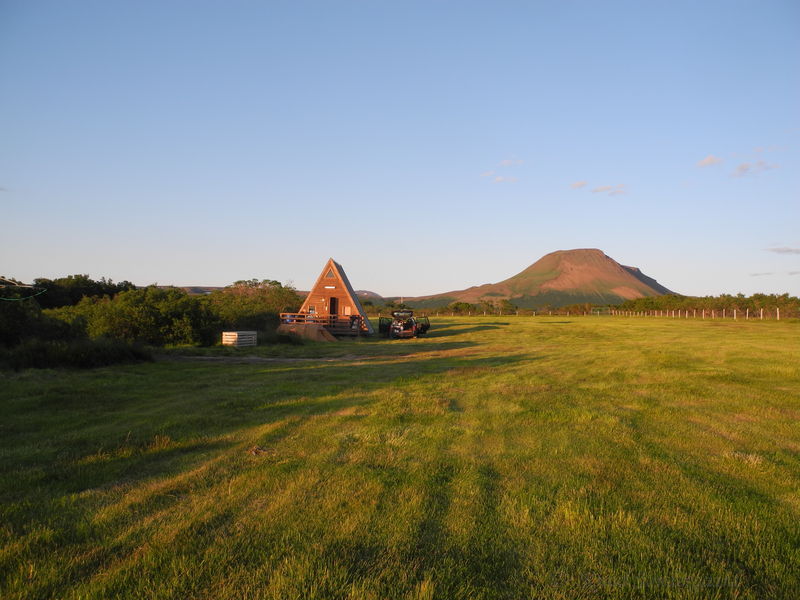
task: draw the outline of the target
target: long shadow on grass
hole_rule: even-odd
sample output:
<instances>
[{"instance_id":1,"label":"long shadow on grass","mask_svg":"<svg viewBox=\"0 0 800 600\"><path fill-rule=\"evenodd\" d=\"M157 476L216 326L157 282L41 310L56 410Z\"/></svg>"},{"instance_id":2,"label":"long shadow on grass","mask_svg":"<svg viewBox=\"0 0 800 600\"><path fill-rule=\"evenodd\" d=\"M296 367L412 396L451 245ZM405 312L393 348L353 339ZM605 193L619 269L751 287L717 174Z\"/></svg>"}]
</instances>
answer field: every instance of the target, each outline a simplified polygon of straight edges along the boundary
<instances>
[{"instance_id":1,"label":"long shadow on grass","mask_svg":"<svg viewBox=\"0 0 800 600\"><path fill-rule=\"evenodd\" d=\"M367 406L378 401L373 392L428 380L454 369L467 373L470 369L510 367L529 357L521 355L478 358L445 357L352 365L337 363L258 365L194 364L147 365L137 369L159 369L157 386L147 377L121 377L102 387L102 393L83 396L81 403L46 415L38 412L40 403L49 404L47 390L22 410L7 417L14 439L0 440L0 447L31 448L29 455L16 454L18 463L9 465L11 472L36 465L39 475L19 485L0 490L0 495L7 500L19 500L35 494L37 504L59 495L120 483L134 484L143 479L177 474L229 450L233 442L219 440L234 431L281 422L262 442L276 445L302 427L307 417ZM401 401L396 405L383 405L380 410L402 418L404 408ZM64 392L56 385L56 396ZM15 420L24 425L14 429ZM80 375L91 379L91 372ZM30 421L33 412L37 421Z\"/></svg>"},{"instance_id":2,"label":"long shadow on grass","mask_svg":"<svg viewBox=\"0 0 800 600\"><path fill-rule=\"evenodd\" d=\"M693 529L666 524L660 526L662 536L683 551L684 559L699 575L700 582L712 582L722 588L733 586L737 580L746 582L744 587L758 592L758 597L795 597L791 593L785 596L783 590L796 589L797 576L792 583L777 574L761 567L762 561L778 559L782 550L775 548L766 556L757 536L748 537L740 530L732 532L723 525L710 520ZM759 520L763 523L770 523L771 532L759 534L764 537L780 532L779 537L786 539L797 538L796 528L786 529L786 510L778 499L759 490L752 482L715 470L712 464L703 464L689 455L682 455L658 442L641 439L637 443L652 456L676 468L698 493L709 497L711 501L738 513L739 517ZM703 504L704 498L675 499L675 504L689 515L704 514L696 508ZM707 565L715 560L729 566L724 577L715 574ZM776 517L782 513L784 517L783 522Z\"/></svg>"},{"instance_id":3,"label":"long shadow on grass","mask_svg":"<svg viewBox=\"0 0 800 600\"><path fill-rule=\"evenodd\" d=\"M42 411L40 405L64 394L64 382L45 380L33 399L20 401L15 412L7 416L14 439L0 439L0 451L15 456L15 461L3 475L0 491L8 533L21 536L42 520L55 531L59 552L83 548L98 536L115 535L134 513L140 521L172 507L196 491L222 484L246 464L245 444L257 443L279 451L285 439L300 435L308 417L330 413L332 428L339 420L358 417L341 416L343 409L357 408L397 420L441 418L438 397L430 398L430 411L416 399L422 414L409 411L403 396L409 384L435 381L453 369L466 376L472 369L511 368L530 357L523 355L483 357L442 357L406 359L391 363L300 363L240 365L177 363L114 368L96 373L71 373L66 380L80 388L81 402L70 402L60 410ZM425 516L417 531L421 551L417 554L421 574L441 558L456 561L457 549L427 555L443 537L442 520L449 508L454 462L439 461L426 487ZM98 526L88 525L99 505L121 505ZM73 581L89 578L98 565L90 560L74 568ZM364 547L354 560L366 568L375 560L375 548ZM32 541L28 551L37 555L53 549L47 539ZM37 472L34 477L22 478L29 465ZM478 550L471 550L469 565L478 560ZM264 427L262 439L247 438ZM10 485L16 472L20 475L19 485ZM211 521L206 525L214 530L221 524ZM390 477L403 479L405 473L395 472ZM101 491L121 487L107 496ZM126 500L128 490L136 493Z\"/></svg>"},{"instance_id":4,"label":"long shadow on grass","mask_svg":"<svg viewBox=\"0 0 800 600\"><path fill-rule=\"evenodd\" d=\"M431 329L427 335L431 338L447 337L452 336L491 330L500 329L500 325L507 325L502 323L500 324L485 324L468 327L459 326Z\"/></svg>"},{"instance_id":5,"label":"long shadow on grass","mask_svg":"<svg viewBox=\"0 0 800 600\"><path fill-rule=\"evenodd\" d=\"M457 541L448 535L444 524L452 499L452 482L458 466L452 461L443 461L435 466L424 487L425 493L423 516L417 528L414 544L403 561L415 570L417 579L421 581L433 575L436 590L444 597L462 597L466 590L477 591L499 598L512 597L513 576L520 571L521 562L508 533L507 527L497 509L500 504L500 475L489 461L477 466L477 480L478 492L471 510L475 517L473 527L464 541Z\"/></svg>"}]
</instances>

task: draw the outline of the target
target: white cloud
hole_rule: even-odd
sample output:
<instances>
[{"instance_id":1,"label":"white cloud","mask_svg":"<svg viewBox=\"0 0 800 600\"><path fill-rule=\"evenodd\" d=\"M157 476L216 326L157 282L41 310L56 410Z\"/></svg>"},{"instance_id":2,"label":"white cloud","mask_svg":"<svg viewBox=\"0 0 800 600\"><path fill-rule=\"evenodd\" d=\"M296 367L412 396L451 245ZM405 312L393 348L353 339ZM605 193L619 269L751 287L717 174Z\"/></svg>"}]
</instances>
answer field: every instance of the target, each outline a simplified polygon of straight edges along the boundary
<instances>
[{"instance_id":1,"label":"white cloud","mask_svg":"<svg viewBox=\"0 0 800 600\"><path fill-rule=\"evenodd\" d=\"M495 173L495 171L486 171L482 173L479 175L482 177L490 177L494 175Z\"/></svg>"},{"instance_id":2,"label":"white cloud","mask_svg":"<svg viewBox=\"0 0 800 600\"><path fill-rule=\"evenodd\" d=\"M521 159L515 159L512 158L508 159L501 160L498 166L504 167L517 166L522 165L524 161Z\"/></svg>"},{"instance_id":3,"label":"white cloud","mask_svg":"<svg viewBox=\"0 0 800 600\"><path fill-rule=\"evenodd\" d=\"M756 273L751 273L750 276L753 277L766 276L773 275L773 273L771 272L760 272Z\"/></svg>"},{"instance_id":4,"label":"white cloud","mask_svg":"<svg viewBox=\"0 0 800 600\"><path fill-rule=\"evenodd\" d=\"M732 175L735 177L742 177L751 174L760 173L769 170L778 168L780 165L773 164L769 164L762 160L760 160L753 163L743 163L737 166Z\"/></svg>"},{"instance_id":5,"label":"white cloud","mask_svg":"<svg viewBox=\"0 0 800 600\"><path fill-rule=\"evenodd\" d=\"M611 196L624 194L627 192L626 187L624 184L615 187L609 194Z\"/></svg>"},{"instance_id":6,"label":"white cloud","mask_svg":"<svg viewBox=\"0 0 800 600\"><path fill-rule=\"evenodd\" d=\"M696 167L707 167L715 165L724 161L722 159L711 154L696 163Z\"/></svg>"},{"instance_id":7,"label":"white cloud","mask_svg":"<svg viewBox=\"0 0 800 600\"><path fill-rule=\"evenodd\" d=\"M800 254L800 248L784 247L778 247L774 248L770 248L766 250L774 253L783 254Z\"/></svg>"},{"instance_id":8,"label":"white cloud","mask_svg":"<svg viewBox=\"0 0 800 600\"><path fill-rule=\"evenodd\" d=\"M613 186L607 185L598 187L591 190L592 193L606 193L611 196L624 194L627 190L625 184L620 184Z\"/></svg>"},{"instance_id":9,"label":"white cloud","mask_svg":"<svg viewBox=\"0 0 800 600\"><path fill-rule=\"evenodd\" d=\"M494 177L492 183L513 183L518 181L519 180L515 177L498 176Z\"/></svg>"},{"instance_id":10,"label":"white cloud","mask_svg":"<svg viewBox=\"0 0 800 600\"><path fill-rule=\"evenodd\" d=\"M578 181L573 183L569 186L573 189L579 189L584 187L589 183L586 181Z\"/></svg>"},{"instance_id":11,"label":"white cloud","mask_svg":"<svg viewBox=\"0 0 800 600\"><path fill-rule=\"evenodd\" d=\"M736 169L733 174L733 176L741 177L749 173L752 166L748 163L741 163Z\"/></svg>"}]
</instances>

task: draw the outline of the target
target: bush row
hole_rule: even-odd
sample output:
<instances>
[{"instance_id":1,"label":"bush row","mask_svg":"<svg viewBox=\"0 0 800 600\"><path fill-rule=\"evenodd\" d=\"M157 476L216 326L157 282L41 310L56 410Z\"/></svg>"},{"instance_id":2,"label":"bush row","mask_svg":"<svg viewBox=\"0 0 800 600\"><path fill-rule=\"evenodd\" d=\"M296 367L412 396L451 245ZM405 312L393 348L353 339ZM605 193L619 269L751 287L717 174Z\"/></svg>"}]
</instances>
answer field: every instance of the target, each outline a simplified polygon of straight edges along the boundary
<instances>
[{"instance_id":1,"label":"bush row","mask_svg":"<svg viewBox=\"0 0 800 600\"><path fill-rule=\"evenodd\" d=\"M97 340L81 339L66 341L58 341L35 339L29 339L10 349L0 348L0 364L12 369L65 367L74 368L91 368L120 363L126 363L152 360L152 353L146 347L116 340L102 338Z\"/></svg>"},{"instance_id":2,"label":"bush row","mask_svg":"<svg viewBox=\"0 0 800 600\"><path fill-rule=\"evenodd\" d=\"M19 290L8 291L0 304L0 361L15 368L31 366L94 366L142 358L139 346L208 345L219 343L221 331L227 329L244 329L260 331L260 339L275 339L280 312L296 311L301 301L295 290L276 281L249 280L239 282L206 296L193 296L178 288L160 288L156 286L118 291L114 296L85 296L76 303L43 310L35 298L24 298ZM12 292L18 292L21 296L13 297Z\"/></svg>"}]
</instances>

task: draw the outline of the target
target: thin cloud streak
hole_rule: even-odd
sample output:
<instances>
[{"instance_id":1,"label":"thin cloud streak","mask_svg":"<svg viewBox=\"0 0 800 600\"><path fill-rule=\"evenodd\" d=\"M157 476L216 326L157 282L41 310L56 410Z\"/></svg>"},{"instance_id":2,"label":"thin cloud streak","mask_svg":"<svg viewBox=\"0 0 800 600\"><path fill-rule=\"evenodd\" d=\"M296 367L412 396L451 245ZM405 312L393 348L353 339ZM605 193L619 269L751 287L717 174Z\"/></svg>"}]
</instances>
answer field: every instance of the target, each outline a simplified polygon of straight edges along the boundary
<instances>
[{"instance_id":1,"label":"thin cloud streak","mask_svg":"<svg viewBox=\"0 0 800 600\"><path fill-rule=\"evenodd\" d=\"M570 187L573 189L579 189L584 187L589 183L586 181L579 181L571 184Z\"/></svg>"},{"instance_id":2,"label":"thin cloud streak","mask_svg":"<svg viewBox=\"0 0 800 600\"><path fill-rule=\"evenodd\" d=\"M767 249L767 251L779 254L800 254L800 248L782 247L775 248L771 248Z\"/></svg>"},{"instance_id":3,"label":"thin cloud streak","mask_svg":"<svg viewBox=\"0 0 800 600\"><path fill-rule=\"evenodd\" d=\"M775 169L779 167L779 165L765 163L767 162L760 160L754 163L743 163L738 166L732 174L735 177L741 177L752 174L760 173L769 170Z\"/></svg>"},{"instance_id":4,"label":"thin cloud streak","mask_svg":"<svg viewBox=\"0 0 800 600\"><path fill-rule=\"evenodd\" d=\"M610 196L625 194L627 192L625 184L620 184L613 186L607 185L598 187L591 190L592 193L606 193Z\"/></svg>"},{"instance_id":5,"label":"thin cloud streak","mask_svg":"<svg viewBox=\"0 0 800 600\"><path fill-rule=\"evenodd\" d=\"M702 168L711 166L722 163L724 160L711 154L696 163L696 166Z\"/></svg>"}]
</instances>

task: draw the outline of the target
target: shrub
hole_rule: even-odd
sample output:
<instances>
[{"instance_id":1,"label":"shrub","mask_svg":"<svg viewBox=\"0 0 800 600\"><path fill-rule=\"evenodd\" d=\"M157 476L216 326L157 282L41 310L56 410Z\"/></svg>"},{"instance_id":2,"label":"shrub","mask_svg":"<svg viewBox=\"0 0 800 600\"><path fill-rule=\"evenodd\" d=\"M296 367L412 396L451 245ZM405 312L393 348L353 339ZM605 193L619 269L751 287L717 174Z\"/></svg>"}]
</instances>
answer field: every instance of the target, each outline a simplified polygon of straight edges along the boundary
<instances>
[{"instance_id":1,"label":"shrub","mask_svg":"<svg viewBox=\"0 0 800 600\"><path fill-rule=\"evenodd\" d=\"M200 298L190 296L182 290L174 288L164 289L152 287L121 292L114 298L93 299L85 298L76 307L77 311L86 315L87 331L91 338L105 337L159 346L171 344L209 344L214 343L218 326L213 314Z\"/></svg>"},{"instance_id":2,"label":"shrub","mask_svg":"<svg viewBox=\"0 0 800 600\"><path fill-rule=\"evenodd\" d=\"M153 360L151 352L144 347L114 340L100 338L96 340L83 339L68 341L52 341L36 339L26 340L14 348L6 350L0 355L0 359L6 366L16 370L27 368L53 368L57 367L80 368L91 368L121 363L148 361Z\"/></svg>"}]
</instances>

